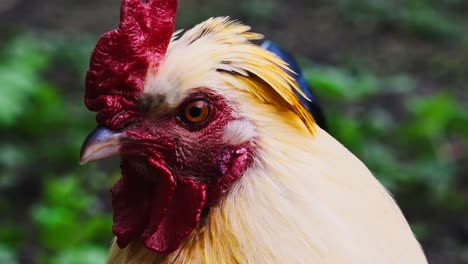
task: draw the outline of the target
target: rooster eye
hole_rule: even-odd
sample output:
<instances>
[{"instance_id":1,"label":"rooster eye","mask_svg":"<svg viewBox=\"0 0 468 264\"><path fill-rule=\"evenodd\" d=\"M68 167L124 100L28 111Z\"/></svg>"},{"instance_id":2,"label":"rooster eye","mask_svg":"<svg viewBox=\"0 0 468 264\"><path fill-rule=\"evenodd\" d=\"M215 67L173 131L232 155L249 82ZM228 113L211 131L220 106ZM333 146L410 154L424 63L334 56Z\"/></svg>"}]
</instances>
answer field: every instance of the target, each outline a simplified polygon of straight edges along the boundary
<instances>
[{"instance_id":1,"label":"rooster eye","mask_svg":"<svg viewBox=\"0 0 468 264\"><path fill-rule=\"evenodd\" d=\"M209 105L207 101L203 100L195 100L186 104L183 110L182 116L182 120L187 123L190 124L199 124L203 122L208 118L210 111Z\"/></svg>"}]
</instances>

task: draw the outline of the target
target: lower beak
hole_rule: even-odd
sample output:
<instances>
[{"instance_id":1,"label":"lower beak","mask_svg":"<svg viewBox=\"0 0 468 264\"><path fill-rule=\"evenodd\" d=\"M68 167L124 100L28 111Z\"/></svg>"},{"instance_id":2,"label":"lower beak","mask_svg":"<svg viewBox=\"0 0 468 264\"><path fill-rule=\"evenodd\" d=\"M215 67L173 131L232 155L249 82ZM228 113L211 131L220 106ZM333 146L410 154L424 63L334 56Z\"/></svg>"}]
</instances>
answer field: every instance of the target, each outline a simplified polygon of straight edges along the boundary
<instances>
[{"instance_id":1,"label":"lower beak","mask_svg":"<svg viewBox=\"0 0 468 264\"><path fill-rule=\"evenodd\" d=\"M85 164L89 162L103 159L119 155L121 145L125 142L127 138L125 132L119 132L113 131L101 126L98 126L88 135L83 144L80 153L80 164Z\"/></svg>"}]
</instances>

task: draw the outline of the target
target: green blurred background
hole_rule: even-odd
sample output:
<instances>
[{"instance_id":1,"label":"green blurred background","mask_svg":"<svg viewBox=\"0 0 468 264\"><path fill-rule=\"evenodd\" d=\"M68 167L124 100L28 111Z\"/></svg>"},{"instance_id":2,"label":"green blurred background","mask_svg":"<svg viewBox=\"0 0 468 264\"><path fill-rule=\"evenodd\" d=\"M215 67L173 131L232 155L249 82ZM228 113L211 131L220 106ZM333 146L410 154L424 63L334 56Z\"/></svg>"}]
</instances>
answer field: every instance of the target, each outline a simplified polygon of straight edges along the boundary
<instances>
[{"instance_id":1,"label":"green blurred background","mask_svg":"<svg viewBox=\"0 0 468 264\"><path fill-rule=\"evenodd\" d=\"M229 15L253 26L254 30L279 43L298 57L310 83L314 86L327 114L331 133L363 160L394 195L422 244L431 263L468 263L468 37L468 0L244 0L232 1L184 0L179 3L178 28L187 28L211 16ZM78 165L79 148L87 133L95 126L94 115L83 106L84 76L90 54L98 35L117 26L120 0L0 0L0 263L103 263L111 236L110 203L108 189L119 176L117 160L83 166Z\"/></svg>"}]
</instances>

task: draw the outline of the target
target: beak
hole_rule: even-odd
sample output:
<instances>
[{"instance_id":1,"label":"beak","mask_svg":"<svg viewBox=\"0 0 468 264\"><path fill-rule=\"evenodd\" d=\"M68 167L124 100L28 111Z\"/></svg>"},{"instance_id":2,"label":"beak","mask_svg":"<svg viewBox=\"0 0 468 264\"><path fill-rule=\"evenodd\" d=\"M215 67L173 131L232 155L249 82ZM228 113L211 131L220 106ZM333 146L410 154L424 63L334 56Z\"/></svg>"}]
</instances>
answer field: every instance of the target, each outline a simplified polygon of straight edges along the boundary
<instances>
[{"instance_id":1,"label":"beak","mask_svg":"<svg viewBox=\"0 0 468 264\"><path fill-rule=\"evenodd\" d=\"M80 163L81 165L85 164L89 162L103 159L119 155L121 145L125 142L127 138L125 132L119 132L113 131L101 126L98 126L88 135L83 144L80 153Z\"/></svg>"}]
</instances>

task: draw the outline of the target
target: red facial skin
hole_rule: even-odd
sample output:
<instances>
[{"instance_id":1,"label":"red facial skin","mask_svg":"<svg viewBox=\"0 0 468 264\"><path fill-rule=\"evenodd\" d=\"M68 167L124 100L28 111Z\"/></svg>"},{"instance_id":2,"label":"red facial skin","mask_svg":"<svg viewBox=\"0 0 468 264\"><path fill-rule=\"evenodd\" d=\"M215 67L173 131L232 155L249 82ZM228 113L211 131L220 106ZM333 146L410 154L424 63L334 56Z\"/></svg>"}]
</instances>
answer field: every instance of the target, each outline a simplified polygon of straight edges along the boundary
<instances>
[{"instance_id":1,"label":"red facial skin","mask_svg":"<svg viewBox=\"0 0 468 264\"><path fill-rule=\"evenodd\" d=\"M121 164L122 178L112 189L114 216L113 232L117 237L117 242L120 247L124 247L130 242L136 239L141 239L146 247L159 253L169 253L174 251L199 223L202 210L208 209L218 201L241 176L252 163L252 154L255 148L254 142L247 142L236 146L228 145L222 141L225 125L236 118L233 110L222 96L214 94L205 88L192 94L175 110L162 115L147 113L140 114L146 117L124 130L129 138L129 143L124 144L121 150L123 156ZM207 120L201 124L194 125L185 123L180 116L184 105L194 99L204 99L210 104L210 114Z\"/></svg>"}]
</instances>

